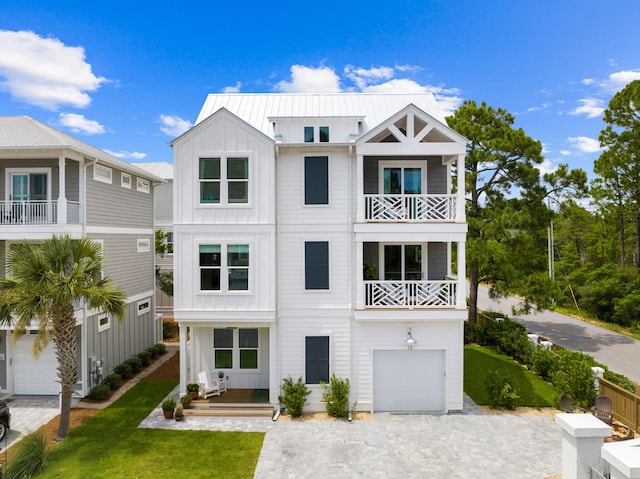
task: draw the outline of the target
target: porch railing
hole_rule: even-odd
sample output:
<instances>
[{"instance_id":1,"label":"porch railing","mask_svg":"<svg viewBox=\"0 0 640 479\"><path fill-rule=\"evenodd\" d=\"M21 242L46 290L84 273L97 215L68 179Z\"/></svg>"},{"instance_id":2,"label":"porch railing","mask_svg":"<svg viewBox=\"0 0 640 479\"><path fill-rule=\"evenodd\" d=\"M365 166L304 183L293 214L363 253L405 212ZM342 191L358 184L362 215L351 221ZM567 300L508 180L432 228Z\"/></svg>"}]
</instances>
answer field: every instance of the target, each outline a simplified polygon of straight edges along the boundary
<instances>
[{"instance_id":1,"label":"porch railing","mask_svg":"<svg viewBox=\"0 0 640 479\"><path fill-rule=\"evenodd\" d=\"M365 308L431 308L454 307L456 303L456 296L457 280L439 280L435 281L365 281Z\"/></svg>"},{"instance_id":2,"label":"porch railing","mask_svg":"<svg viewBox=\"0 0 640 479\"><path fill-rule=\"evenodd\" d=\"M409 222L454 221L457 215L457 195L443 195L428 194L424 195L365 195L365 220L370 221L381 221L392 222L405 221Z\"/></svg>"},{"instance_id":3,"label":"porch railing","mask_svg":"<svg viewBox=\"0 0 640 479\"><path fill-rule=\"evenodd\" d=\"M0 225L21 224L54 224L58 222L58 206L57 201L37 200L30 200L28 201L0 201ZM67 201L67 224L80 224L80 206L79 202Z\"/></svg>"}]
</instances>

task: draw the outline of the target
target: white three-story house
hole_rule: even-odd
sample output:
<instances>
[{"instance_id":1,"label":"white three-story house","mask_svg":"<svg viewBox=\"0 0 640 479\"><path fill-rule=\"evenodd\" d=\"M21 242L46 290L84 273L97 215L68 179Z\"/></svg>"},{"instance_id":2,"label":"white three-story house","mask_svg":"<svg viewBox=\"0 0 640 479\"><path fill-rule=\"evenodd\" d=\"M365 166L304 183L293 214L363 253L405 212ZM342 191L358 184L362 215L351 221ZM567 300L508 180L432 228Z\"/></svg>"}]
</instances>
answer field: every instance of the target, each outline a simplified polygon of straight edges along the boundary
<instances>
[{"instance_id":1,"label":"white three-story house","mask_svg":"<svg viewBox=\"0 0 640 479\"><path fill-rule=\"evenodd\" d=\"M466 316L464 178L465 139L446 125L442 112L431 94L213 94L208 96L193 128L174 140L174 210L175 316L181 331L181 391L202 371L224 372L230 388L268 388L270 401L277 404L283 378L302 379L312 391L307 410L323 410L322 385L334 374L351 382L350 402L365 411L449 411L463 408L463 327Z\"/></svg>"}]
</instances>

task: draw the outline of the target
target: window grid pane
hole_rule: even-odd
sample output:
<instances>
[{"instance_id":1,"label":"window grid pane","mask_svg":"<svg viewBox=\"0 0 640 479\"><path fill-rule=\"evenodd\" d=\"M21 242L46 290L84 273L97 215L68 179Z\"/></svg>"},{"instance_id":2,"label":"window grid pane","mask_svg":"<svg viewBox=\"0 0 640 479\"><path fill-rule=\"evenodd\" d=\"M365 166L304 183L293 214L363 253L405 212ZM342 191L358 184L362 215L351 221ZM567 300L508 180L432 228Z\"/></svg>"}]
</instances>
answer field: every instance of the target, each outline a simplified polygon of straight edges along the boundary
<instances>
[{"instance_id":1,"label":"window grid pane","mask_svg":"<svg viewBox=\"0 0 640 479\"><path fill-rule=\"evenodd\" d=\"M235 158L229 157L227 160L227 179L248 179L248 158Z\"/></svg>"},{"instance_id":2,"label":"window grid pane","mask_svg":"<svg viewBox=\"0 0 640 479\"><path fill-rule=\"evenodd\" d=\"M202 181L202 179L221 179L220 170L220 158L200 158L199 173L199 177Z\"/></svg>"},{"instance_id":3,"label":"window grid pane","mask_svg":"<svg viewBox=\"0 0 640 479\"><path fill-rule=\"evenodd\" d=\"M240 369L258 369L258 351L255 349L244 349L240 351Z\"/></svg>"},{"instance_id":4,"label":"window grid pane","mask_svg":"<svg viewBox=\"0 0 640 479\"><path fill-rule=\"evenodd\" d=\"M319 141L322 142L329 142L329 127L327 126L320 126L319 129Z\"/></svg>"},{"instance_id":5,"label":"window grid pane","mask_svg":"<svg viewBox=\"0 0 640 479\"><path fill-rule=\"evenodd\" d=\"M304 142L314 142L314 127L312 127L306 126L308 127L304 127Z\"/></svg>"},{"instance_id":6,"label":"window grid pane","mask_svg":"<svg viewBox=\"0 0 640 479\"><path fill-rule=\"evenodd\" d=\"M215 369L233 369L232 350L219 349L215 351Z\"/></svg>"}]
</instances>

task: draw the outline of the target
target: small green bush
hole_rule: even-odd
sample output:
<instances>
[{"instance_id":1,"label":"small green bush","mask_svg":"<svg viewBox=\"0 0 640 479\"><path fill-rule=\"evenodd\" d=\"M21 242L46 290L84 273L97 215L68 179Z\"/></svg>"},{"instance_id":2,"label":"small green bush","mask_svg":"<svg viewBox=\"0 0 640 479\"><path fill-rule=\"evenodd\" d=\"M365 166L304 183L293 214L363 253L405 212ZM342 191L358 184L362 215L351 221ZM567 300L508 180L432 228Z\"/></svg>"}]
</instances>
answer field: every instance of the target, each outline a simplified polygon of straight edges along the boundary
<instances>
[{"instance_id":1,"label":"small green bush","mask_svg":"<svg viewBox=\"0 0 640 479\"><path fill-rule=\"evenodd\" d=\"M142 368L142 364L140 359L136 356L134 356L124 361L125 364L129 364L131 366L132 370L132 374L134 375Z\"/></svg>"},{"instance_id":2,"label":"small green bush","mask_svg":"<svg viewBox=\"0 0 640 479\"><path fill-rule=\"evenodd\" d=\"M110 386L106 384L102 384L92 387L89 393L89 398L93 400L103 401L109 398L111 391Z\"/></svg>"},{"instance_id":3,"label":"small green bush","mask_svg":"<svg viewBox=\"0 0 640 479\"><path fill-rule=\"evenodd\" d=\"M533 353L532 366L533 371L545 380L550 381L553 374L557 368L559 358L556 353L549 349L539 347L534 349Z\"/></svg>"},{"instance_id":4,"label":"small green bush","mask_svg":"<svg viewBox=\"0 0 640 479\"><path fill-rule=\"evenodd\" d=\"M4 477L8 479L19 479L30 478L40 473L46 466L48 453L50 449L50 444L49 440L43 432L34 432L21 440L19 444L15 446L17 450L13 452L7 466Z\"/></svg>"},{"instance_id":5,"label":"small green bush","mask_svg":"<svg viewBox=\"0 0 640 479\"><path fill-rule=\"evenodd\" d=\"M151 358L151 354L149 352L145 351L141 351L137 356L139 358L141 365L141 367L147 367L150 363Z\"/></svg>"},{"instance_id":6,"label":"small green bush","mask_svg":"<svg viewBox=\"0 0 640 479\"><path fill-rule=\"evenodd\" d=\"M111 391L113 391L117 390L120 386L122 382L122 378L119 374L115 373L112 373L104 378L103 383L104 384L108 385Z\"/></svg>"},{"instance_id":7,"label":"small green bush","mask_svg":"<svg viewBox=\"0 0 640 479\"><path fill-rule=\"evenodd\" d=\"M519 397L516 392L515 389L504 374L496 370L488 371L487 377L485 379L485 385L489 395L489 399L491 407L502 407L511 410L515 409L515 402Z\"/></svg>"},{"instance_id":8,"label":"small green bush","mask_svg":"<svg viewBox=\"0 0 640 479\"><path fill-rule=\"evenodd\" d=\"M125 380L131 377L132 375L132 368L130 364L126 363L122 363L114 368L115 373L120 375L123 380Z\"/></svg>"},{"instance_id":9,"label":"small green bush","mask_svg":"<svg viewBox=\"0 0 640 479\"><path fill-rule=\"evenodd\" d=\"M145 350L149 353L151 359L156 359L159 355L159 353L157 349L153 346L150 347Z\"/></svg>"},{"instance_id":10,"label":"small green bush","mask_svg":"<svg viewBox=\"0 0 640 479\"><path fill-rule=\"evenodd\" d=\"M291 415L293 417L301 417L304 407L307 403L307 397L311 392L304 383L300 377L295 384L290 376L283 380L282 389L282 395L278 397L280 403L285 406L287 414Z\"/></svg>"},{"instance_id":11,"label":"small green bush","mask_svg":"<svg viewBox=\"0 0 640 479\"><path fill-rule=\"evenodd\" d=\"M331 417L342 418L347 418L349 413L349 403L348 405L350 387L348 379L337 378L333 373L328 384L322 384L324 391L322 401L326 403L326 411Z\"/></svg>"},{"instance_id":12,"label":"small green bush","mask_svg":"<svg viewBox=\"0 0 640 479\"><path fill-rule=\"evenodd\" d=\"M160 356L166 353L166 347L164 343L157 343L153 346L152 346L156 351L157 356Z\"/></svg>"},{"instance_id":13,"label":"small green bush","mask_svg":"<svg viewBox=\"0 0 640 479\"><path fill-rule=\"evenodd\" d=\"M596 365L595 360L590 356L583 353L566 350L562 350L558 352L559 358L557 365L557 369L552 375L552 384L562 392L572 398L577 406L587 408L593 405L596 394L593 372L591 368Z\"/></svg>"},{"instance_id":14,"label":"small green bush","mask_svg":"<svg viewBox=\"0 0 640 479\"><path fill-rule=\"evenodd\" d=\"M161 405L162 410L165 411L170 411L175 409L177 404L177 400L172 397L168 397L163 400L163 401Z\"/></svg>"},{"instance_id":15,"label":"small green bush","mask_svg":"<svg viewBox=\"0 0 640 479\"><path fill-rule=\"evenodd\" d=\"M637 390L635 385L630 379L625 376L606 369L603 376L605 379L635 394L636 394Z\"/></svg>"}]
</instances>

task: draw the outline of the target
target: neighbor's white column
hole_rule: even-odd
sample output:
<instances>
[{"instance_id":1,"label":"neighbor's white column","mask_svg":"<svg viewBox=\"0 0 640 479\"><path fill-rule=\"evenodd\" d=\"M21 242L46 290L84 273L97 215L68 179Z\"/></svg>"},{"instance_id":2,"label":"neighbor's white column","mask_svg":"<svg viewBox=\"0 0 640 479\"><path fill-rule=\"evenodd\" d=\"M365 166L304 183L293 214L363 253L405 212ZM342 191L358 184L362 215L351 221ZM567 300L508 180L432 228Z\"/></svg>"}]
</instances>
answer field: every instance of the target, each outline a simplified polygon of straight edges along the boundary
<instances>
[{"instance_id":1,"label":"neighbor's white column","mask_svg":"<svg viewBox=\"0 0 640 479\"><path fill-rule=\"evenodd\" d=\"M591 466L597 464L604 438L611 435L611 428L591 414L557 414L555 421L562 429L562 479L591 479Z\"/></svg>"},{"instance_id":2,"label":"neighbor's white column","mask_svg":"<svg viewBox=\"0 0 640 479\"><path fill-rule=\"evenodd\" d=\"M602 458L610 465L610 479L640 479L640 439L633 439L624 441L607 443L602 446Z\"/></svg>"},{"instance_id":3,"label":"neighbor's white column","mask_svg":"<svg viewBox=\"0 0 640 479\"><path fill-rule=\"evenodd\" d=\"M594 377L594 386L597 394L599 394L599 379L603 378L603 376L605 371L602 367L594 366L596 367L591 367Z\"/></svg>"}]
</instances>

